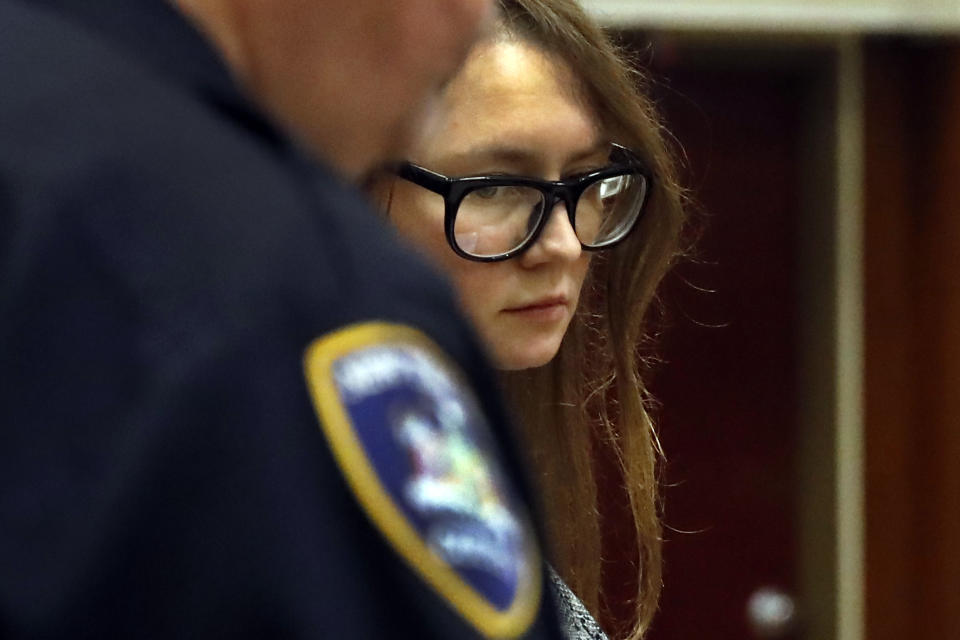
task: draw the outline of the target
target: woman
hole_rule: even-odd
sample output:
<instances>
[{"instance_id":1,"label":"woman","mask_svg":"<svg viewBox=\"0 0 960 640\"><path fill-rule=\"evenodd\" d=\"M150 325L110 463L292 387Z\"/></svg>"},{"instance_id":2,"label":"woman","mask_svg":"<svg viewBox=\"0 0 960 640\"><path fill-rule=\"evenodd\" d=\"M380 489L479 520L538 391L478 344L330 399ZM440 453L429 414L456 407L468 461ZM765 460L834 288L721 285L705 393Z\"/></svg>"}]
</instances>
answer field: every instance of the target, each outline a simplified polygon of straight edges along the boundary
<instances>
[{"instance_id":1,"label":"woman","mask_svg":"<svg viewBox=\"0 0 960 640\"><path fill-rule=\"evenodd\" d=\"M503 373L504 389L517 411L543 500L552 565L595 617L602 601L600 530L591 446L606 448L599 458L618 460L634 522L639 561L636 621L627 637L642 637L655 610L661 583L656 471L658 444L645 404L645 390L638 374L638 351L643 337L642 324L658 283L676 254L683 219L682 196L653 106L637 89L638 78L626 67L605 35L570 0L500 0L499 27L472 51L465 64L446 89L431 133L394 178L380 181L375 188L393 224L448 272L467 311Z\"/></svg>"}]
</instances>

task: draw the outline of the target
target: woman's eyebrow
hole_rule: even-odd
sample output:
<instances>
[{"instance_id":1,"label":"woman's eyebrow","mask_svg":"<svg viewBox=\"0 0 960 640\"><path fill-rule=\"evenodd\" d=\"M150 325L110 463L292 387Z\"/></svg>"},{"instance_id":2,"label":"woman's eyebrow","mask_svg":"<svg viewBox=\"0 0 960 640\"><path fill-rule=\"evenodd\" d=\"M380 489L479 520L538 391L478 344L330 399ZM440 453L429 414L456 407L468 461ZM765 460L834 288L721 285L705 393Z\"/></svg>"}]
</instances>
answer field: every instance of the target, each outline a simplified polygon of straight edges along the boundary
<instances>
[{"instance_id":1,"label":"woman's eyebrow","mask_svg":"<svg viewBox=\"0 0 960 640\"><path fill-rule=\"evenodd\" d=\"M447 155L445 159L450 162L456 163L492 161L500 161L512 163L528 163L540 160L543 155L532 150L520 147L504 145L493 145L472 147L464 151Z\"/></svg>"}]
</instances>

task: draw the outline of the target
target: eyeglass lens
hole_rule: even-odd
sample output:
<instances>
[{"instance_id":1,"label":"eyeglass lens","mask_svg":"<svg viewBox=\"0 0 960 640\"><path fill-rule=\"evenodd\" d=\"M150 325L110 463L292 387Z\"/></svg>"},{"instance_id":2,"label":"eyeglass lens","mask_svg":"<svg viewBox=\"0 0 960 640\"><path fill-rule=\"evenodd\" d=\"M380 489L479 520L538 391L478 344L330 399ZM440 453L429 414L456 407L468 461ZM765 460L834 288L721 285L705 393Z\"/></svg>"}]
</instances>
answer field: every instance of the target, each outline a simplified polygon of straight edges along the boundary
<instances>
[{"instance_id":1,"label":"eyeglass lens","mask_svg":"<svg viewBox=\"0 0 960 640\"><path fill-rule=\"evenodd\" d=\"M535 231L544 213L545 197L540 190L530 186L510 185L479 187L467 193L461 202L454 223L454 236L458 247L467 254L478 257L491 257L510 252L524 245ZM632 227L640 213L646 195L647 181L643 175L632 172L600 179L588 186L579 199L574 217L576 234L583 246L598 248L621 239Z\"/></svg>"}]
</instances>

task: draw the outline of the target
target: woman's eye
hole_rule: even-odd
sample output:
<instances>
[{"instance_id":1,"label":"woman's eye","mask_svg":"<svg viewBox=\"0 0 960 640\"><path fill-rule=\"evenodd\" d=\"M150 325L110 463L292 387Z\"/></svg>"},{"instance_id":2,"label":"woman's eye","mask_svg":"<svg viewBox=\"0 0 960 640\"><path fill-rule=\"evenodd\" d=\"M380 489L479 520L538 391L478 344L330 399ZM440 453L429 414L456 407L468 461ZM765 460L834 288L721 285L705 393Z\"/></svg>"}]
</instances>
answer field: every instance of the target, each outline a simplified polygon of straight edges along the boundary
<instances>
[{"instance_id":1,"label":"woman's eye","mask_svg":"<svg viewBox=\"0 0 960 640\"><path fill-rule=\"evenodd\" d=\"M476 197L483 199L491 199L495 198L501 194L504 187L491 186L493 187L485 187L474 190L472 194Z\"/></svg>"}]
</instances>

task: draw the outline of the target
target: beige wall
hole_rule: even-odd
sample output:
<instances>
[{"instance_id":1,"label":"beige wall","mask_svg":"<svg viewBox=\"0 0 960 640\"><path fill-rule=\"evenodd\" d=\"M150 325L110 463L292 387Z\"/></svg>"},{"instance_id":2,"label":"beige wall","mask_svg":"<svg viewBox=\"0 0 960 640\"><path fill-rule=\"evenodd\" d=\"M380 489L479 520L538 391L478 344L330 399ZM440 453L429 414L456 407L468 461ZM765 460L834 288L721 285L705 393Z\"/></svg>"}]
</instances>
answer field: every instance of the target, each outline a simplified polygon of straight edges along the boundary
<instances>
[{"instance_id":1,"label":"beige wall","mask_svg":"<svg viewBox=\"0 0 960 640\"><path fill-rule=\"evenodd\" d=\"M583 0L584 5L606 22L611 24L663 28L689 28L719 30L734 30L755 29L827 33L834 32L877 33L889 32L954 33L960 31L960 3L956 0Z\"/></svg>"}]
</instances>

